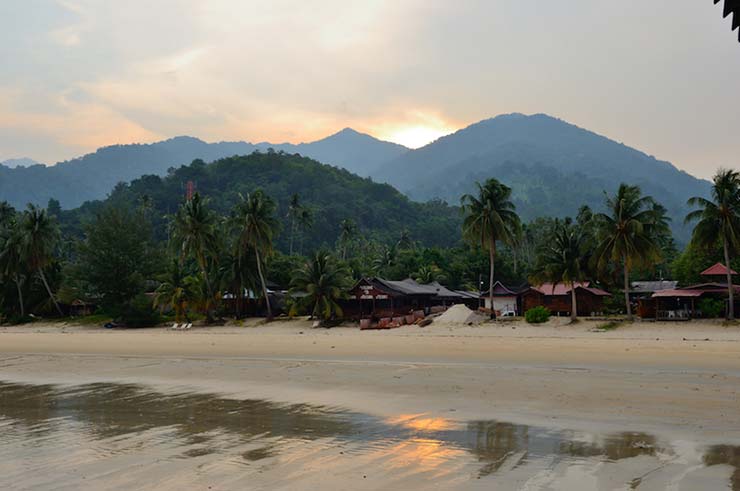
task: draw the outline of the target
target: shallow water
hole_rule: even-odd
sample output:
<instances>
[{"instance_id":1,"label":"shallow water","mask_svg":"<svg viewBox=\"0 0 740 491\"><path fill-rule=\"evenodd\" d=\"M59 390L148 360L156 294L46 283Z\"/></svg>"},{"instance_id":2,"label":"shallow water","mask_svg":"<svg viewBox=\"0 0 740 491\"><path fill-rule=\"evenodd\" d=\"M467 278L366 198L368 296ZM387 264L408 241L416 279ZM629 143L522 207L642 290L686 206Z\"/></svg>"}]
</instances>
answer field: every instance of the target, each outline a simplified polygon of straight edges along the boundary
<instances>
[{"instance_id":1,"label":"shallow water","mask_svg":"<svg viewBox=\"0 0 740 491\"><path fill-rule=\"evenodd\" d=\"M157 392L137 385L97 384L78 386L25 385L0 382L0 489L400 489L609 489L740 489L740 447L727 445L708 446L688 441L663 441L649 434L627 432L601 435L490 421L459 422L452 419L409 414L383 419L338 408L282 404L261 400L236 400L208 394Z\"/></svg>"}]
</instances>

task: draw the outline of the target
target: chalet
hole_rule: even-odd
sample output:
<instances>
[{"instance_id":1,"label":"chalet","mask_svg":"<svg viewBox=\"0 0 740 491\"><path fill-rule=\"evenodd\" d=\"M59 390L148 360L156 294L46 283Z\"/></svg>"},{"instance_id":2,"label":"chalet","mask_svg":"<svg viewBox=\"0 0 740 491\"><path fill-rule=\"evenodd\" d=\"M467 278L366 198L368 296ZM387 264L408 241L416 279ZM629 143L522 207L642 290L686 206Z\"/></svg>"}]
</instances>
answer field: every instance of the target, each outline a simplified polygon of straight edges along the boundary
<instances>
[{"instance_id":1,"label":"chalet","mask_svg":"<svg viewBox=\"0 0 740 491\"><path fill-rule=\"evenodd\" d=\"M689 286L668 288L654 292L651 296L640 300L638 312L642 318L649 318L673 320L686 320L703 315L699 308L700 299L713 298L727 302L728 297L727 268L722 263L717 263L700 273L706 282ZM740 294L740 286L733 283L732 287L735 292L735 302L738 302ZM738 275L734 270L729 270L730 276Z\"/></svg>"},{"instance_id":2,"label":"chalet","mask_svg":"<svg viewBox=\"0 0 740 491\"><path fill-rule=\"evenodd\" d=\"M349 299L344 306L345 313L351 317L362 318L391 318L410 315L415 312L419 315L442 311L448 306L461 303L477 303L478 299L477 294L451 290L436 282L428 284L420 284L412 279L393 281L375 277L361 279L349 292Z\"/></svg>"},{"instance_id":3,"label":"chalet","mask_svg":"<svg viewBox=\"0 0 740 491\"><path fill-rule=\"evenodd\" d=\"M519 315L520 309L520 299L517 289L509 288L504 285L499 281L495 281L493 288L493 308L499 316L502 312L514 312L515 315ZM481 293L481 298L483 299L485 308L491 310L491 305L490 296L487 290L486 292Z\"/></svg>"},{"instance_id":4,"label":"chalet","mask_svg":"<svg viewBox=\"0 0 740 491\"><path fill-rule=\"evenodd\" d=\"M521 293L521 304L523 312L538 306L543 306L547 308L553 313L559 315L569 315L572 307L571 296L571 287L561 283L557 284L545 283L538 286L532 286ZM612 295L601 289L591 286L589 282L575 283L577 307L578 309L577 316L589 316L598 315L604 311L604 299Z\"/></svg>"}]
</instances>

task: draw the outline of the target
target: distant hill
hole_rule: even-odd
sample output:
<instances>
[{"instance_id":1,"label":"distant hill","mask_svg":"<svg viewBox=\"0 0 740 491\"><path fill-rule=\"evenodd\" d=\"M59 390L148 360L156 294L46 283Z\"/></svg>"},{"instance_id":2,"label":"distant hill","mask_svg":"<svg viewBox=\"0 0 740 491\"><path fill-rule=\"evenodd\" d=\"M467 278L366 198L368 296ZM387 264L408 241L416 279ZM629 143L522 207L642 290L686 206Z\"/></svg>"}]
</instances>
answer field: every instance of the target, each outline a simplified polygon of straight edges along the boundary
<instances>
[{"instance_id":1,"label":"distant hill","mask_svg":"<svg viewBox=\"0 0 740 491\"><path fill-rule=\"evenodd\" d=\"M9 168L24 167L28 167L36 165L44 165L29 158L16 158L0 161L0 166L3 166Z\"/></svg>"},{"instance_id":2,"label":"distant hill","mask_svg":"<svg viewBox=\"0 0 740 491\"><path fill-rule=\"evenodd\" d=\"M36 165L14 168L0 167L0 200L6 200L18 208L29 202L44 205L51 197L59 200L63 208L74 208L86 201L104 198L117 183L130 181L147 174L164 176L171 167L178 167L199 159L209 162L224 157L249 154L257 150L266 151L269 147L289 153L298 153L351 171L359 175L367 176L383 163L408 151L407 147L382 141L350 129L345 129L331 136L312 143L284 144L233 142L208 143L192 137L179 137L151 144L116 145L105 147L85 156L51 166Z\"/></svg>"},{"instance_id":3,"label":"distant hill","mask_svg":"<svg viewBox=\"0 0 740 491\"><path fill-rule=\"evenodd\" d=\"M302 203L313 211L314 223L305 236L305 251L312 250L323 245L334 246L338 237L340 222L344 219L353 219L363 234L386 243L397 242L403 229L408 229L412 239L429 246L450 246L459 242L461 237L461 217L458 209L440 202L420 203L412 201L389 185L376 183L343 170L298 155L267 152L221 159L209 164L199 161L179 168L166 177L150 175L116 187L104 202L86 202L82 207L63 212L61 218L64 231L74 236L81 233L81 224L93 217L96 211L107 203L133 208L140 206L142 196L146 196L154 211L153 215L160 239L165 235L166 216L175 212L184 199L184 183L193 180L199 193L210 200L210 206L225 217L230 213L239 196L261 188L278 203L278 217L283 224L277 245L284 251L288 250L289 233L288 208L291 195L297 192Z\"/></svg>"},{"instance_id":4,"label":"distant hill","mask_svg":"<svg viewBox=\"0 0 740 491\"><path fill-rule=\"evenodd\" d=\"M410 151L387 163L371 176L379 181L390 183L414 199L423 200L437 197L457 204L462 194L473 191L475 182L494 177L511 186L518 210L525 220L544 215L558 216L573 215L583 203L598 209L603 204L603 191L613 192L620 182L640 185L644 192L653 196L668 208L677 238L684 242L688 237L688 231L682 224L687 208L685 202L691 196L708 194L710 184L679 170L670 163L661 161L632 148L558 119L542 114L535 115L509 114L479 122L419 149Z\"/></svg>"}]
</instances>

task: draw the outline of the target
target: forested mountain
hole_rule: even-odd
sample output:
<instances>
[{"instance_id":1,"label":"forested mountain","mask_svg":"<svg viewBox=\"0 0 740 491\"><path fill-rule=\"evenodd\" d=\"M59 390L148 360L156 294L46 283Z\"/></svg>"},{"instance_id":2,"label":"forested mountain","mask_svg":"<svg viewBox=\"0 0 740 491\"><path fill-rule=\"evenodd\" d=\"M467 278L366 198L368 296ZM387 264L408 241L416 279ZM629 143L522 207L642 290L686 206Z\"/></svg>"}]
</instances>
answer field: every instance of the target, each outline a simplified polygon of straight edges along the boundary
<instances>
[{"instance_id":1,"label":"forested mountain","mask_svg":"<svg viewBox=\"0 0 740 491\"><path fill-rule=\"evenodd\" d=\"M3 166L7 168L26 167L37 165L44 165L40 163L29 158L14 158L12 159L8 159L0 162L0 166Z\"/></svg>"},{"instance_id":2,"label":"forested mountain","mask_svg":"<svg viewBox=\"0 0 740 491\"><path fill-rule=\"evenodd\" d=\"M408 151L407 147L382 141L350 129L345 129L329 137L312 143L284 144L233 142L208 143L192 137L179 137L151 144L116 145L102 148L95 152L73 160L59 163L53 166L34 165L29 167L10 168L6 166L0 166L0 201L6 200L18 208L29 202L42 205L52 198L58 200L63 208L74 208L86 201L104 198L117 183L130 181L145 175L165 175L169 168L188 164L197 158L207 162L226 157L249 154L256 150L266 151L269 147L291 153L299 153L325 163L345 168L359 175L368 175L383 163Z\"/></svg>"},{"instance_id":3,"label":"forested mountain","mask_svg":"<svg viewBox=\"0 0 740 491\"><path fill-rule=\"evenodd\" d=\"M710 183L694 177L665 162L622 144L547 115L510 114L479 122L419 149L410 151L385 165L372 176L377 180L390 183L414 199L422 200L440 198L456 203L462 194L472 191L475 182L495 177L513 188L513 198L519 212L525 220L540 216L574 215L583 203L598 209L603 202L603 190L612 191L622 182L639 185L645 193L651 195L668 208L677 237L681 240L688 239L688 232L683 225L687 199L692 196L707 195Z\"/></svg>"},{"instance_id":4,"label":"forested mountain","mask_svg":"<svg viewBox=\"0 0 740 491\"><path fill-rule=\"evenodd\" d=\"M142 206L151 207L156 230L160 238L164 238L169 215L175 212L183 201L188 182L192 181L199 194L209 200L209 206L223 216L228 216L241 194L261 189L278 203L277 215L283 226L278 238L277 246L286 251L291 232L288 214L291 197L297 193L302 207L310 211L311 223L304 226L296 223L295 234L296 251L300 247L307 251L322 246L335 246L342 220L349 219L356 223L359 234L386 243L394 243L406 229L411 239L429 246L450 246L459 242L461 221L459 209L440 202L418 203L412 201L389 185L379 184L346 171L297 155L271 151L266 153L256 152L246 156L228 157L207 165L201 160L174 170L166 177L147 175L128 184L119 184L105 201L89 202L77 209L61 212L60 220L65 233L73 235L81 234L81 225L92 218L96 211L109 204L117 205L132 209Z\"/></svg>"}]
</instances>

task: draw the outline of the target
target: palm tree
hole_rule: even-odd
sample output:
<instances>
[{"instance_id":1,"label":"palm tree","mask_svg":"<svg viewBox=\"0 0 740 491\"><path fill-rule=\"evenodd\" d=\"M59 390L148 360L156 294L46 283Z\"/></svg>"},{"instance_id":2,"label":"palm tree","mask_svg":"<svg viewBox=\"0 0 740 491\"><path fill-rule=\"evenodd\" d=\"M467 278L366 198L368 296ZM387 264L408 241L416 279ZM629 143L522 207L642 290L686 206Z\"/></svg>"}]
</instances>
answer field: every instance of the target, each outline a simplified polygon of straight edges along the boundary
<instances>
[{"instance_id":1,"label":"palm tree","mask_svg":"<svg viewBox=\"0 0 740 491\"><path fill-rule=\"evenodd\" d=\"M169 271L155 291L154 306L160 308L161 311L170 308L175 312L175 321L179 323L184 316L187 320L187 309L189 304L195 300L195 293L192 289L187 274L180 261L174 260L171 265Z\"/></svg>"},{"instance_id":2,"label":"palm tree","mask_svg":"<svg viewBox=\"0 0 740 491\"><path fill-rule=\"evenodd\" d=\"M291 197L288 210L288 216L290 220L290 231L289 250L289 254L292 255L293 251L294 238L296 227L296 222L300 214L301 214L302 208L298 194L293 194Z\"/></svg>"},{"instance_id":3,"label":"palm tree","mask_svg":"<svg viewBox=\"0 0 740 491\"><path fill-rule=\"evenodd\" d=\"M238 235L236 244L238 257L244 257L246 251L250 249L254 251L257 269L267 309L267 319L271 320L273 316L266 284L263 272L263 262L273 249L273 238L277 230L277 222L274 217L275 207L274 201L260 190L242 197L235 207L233 221Z\"/></svg>"},{"instance_id":4,"label":"palm tree","mask_svg":"<svg viewBox=\"0 0 740 491\"><path fill-rule=\"evenodd\" d=\"M727 283L729 300L728 311L728 316L730 320L734 319L734 291L730 266L730 253L740 249L740 173L730 170L721 170L714 176L711 194L711 200L700 197L694 197L688 200L689 206L697 206L701 208L689 213L686 217L686 222L698 221L692 235L692 242L698 246L712 246L721 241L723 249L724 259L727 270Z\"/></svg>"},{"instance_id":5,"label":"palm tree","mask_svg":"<svg viewBox=\"0 0 740 491\"><path fill-rule=\"evenodd\" d=\"M44 270L53 262L54 252L59 236L59 231L55 221L48 216L45 210L30 203L27 209L23 214L20 226L21 255L30 270L38 274L51 300L60 316L64 316L62 312L44 274Z\"/></svg>"},{"instance_id":6,"label":"palm tree","mask_svg":"<svg viewBox=\"0 0 740 491\"><path fill-rule=\"evenodd\" d=\"M575 321L577 317L576 283L582 282L586 279L587 263L584 247L586 239L582 229L571 224L570 220L561 221L557 220L550 236L541 250L537 260L536 273L533 278L536 283L550 282L554 285L562 283L571 288L571 320Z\"/></svg>"},{"instance_id":7,"label":"palm tree","mask_svg":"<svg viewBox=\"0 0 740 491\"><path fill-rule=\"evenodd\" d=\"M357 232L357 226L355 222L351 219L345 219L340 222L340 232L339 241L341 246L342 254L342 260L346 260L347 248L351 240L353 239Z\"/></svg>"},{"instance_id":8,"label":"palm tree","mask_svg":"<svg viewBox=\"0 0 740 491\"><path fill-rule=\"evenodd\" d=\"M173 236L175 243L180 243L180 262L184 261L188 257L193 257L199 268L204 280L208 297L206 304L206 314L208 322L212 321L211 305L213 296L213 292L208 272L209 262L214 258L217 247L217 239L215 227L217 222L217 217L207 208L207 200L202 199L196 192L193 197L180 206L175 216L173 224Z\"/></svg>"},{"instance_id":9,"label":"palm tree","mask_svg":"<svg viewBox=\"0 0 740 491\"><path fill-rule=\"evenodd\" d=\"M373 261L373 269L379 276L383 276L387 274L392 267L396 265L397 255L397 249L394 243L390 247L384 246L377 257Z\"/></svg>"},{"instance_id":10,"label":"palm tree","mask_svg":"<svg viewBox=\"0 0 740 491\"><path fill-rule=\"evenodd\" d=\"M435 264L421 266L417 272L413 273L412 276L413 279L422 284L428 284L434 282L441 282L445 281L445 276L442 270Z\"/></svg>"},{"instance_id":11,"label":"palm tree","mask_svg":"<svg viewBox=\"0 0 740 491\"><path fill-rule=\"evenodd\" d=\"M302 207L297 217L298 221L298 225L301 233L300 238L300 245L299 254L303 255L303 247L305 235L308 230L313 226L313 213L312 208Z\"/></svg>"},{"instance_id":12,"label":"palm tree","mask_svg":"<svg viewBox=\"0 0 740 491\"><path fill-rule=\"evenodd\" d=\"M515 211L515 206L511 200L511 189L492 177L483 184L476 183L478 190L478 196L467 194L461 198L462 211L465 215L463 226L463 237L473 244L481 247L489 252L489 299L491 307L491 318L494 318L493 305L494 264L496 253L496 243L500 241L506 244L513 245L521 227L520 220Z\"/></svg>"},{"instance_id":13,"label":"palm tree","mask_svg":"<svg viewBox=\"0 0 740 491\"><path fill-rule=\"evenodd\" d=\"M409 230L405 228L402 231L398 241L396 245L399 250L408 250L414 248L414 244L411 237Z\"/></svg>"},{"instance_id":14,"label":"palm tree","mask_svg":"<svg viewBox=\"0 0 740 491\"><path fill-rule=\"evenodd\" d=\"M291 284L291 294L305 293L305 296L298 297L296 306L309 312L312 319L318 316L324 321L343 317L343 312L338 301L344 298L349 281L349 273L344 265L337 262L328 251L319 251L295 272Z\"/></svg>"},{"instance_id":15,"label":"palm tree","mask_svg":"<svg viewBox=\"0 0 740 491\"><path fill-rule=\"evenodd\" d=\"M21 317L25 317L25 307L22 288L23 277L25 272L23 256L23 245L22 236L18 222L8 215L0 224L0 279L9 278L15 285L17 293L19 306L19 312Z\"/></svg>"},{"instance_id":16,"label":"palm tree","mask_svg":"<svg viewBox=\"0 0 740 491\"><path fill-rule=\"evenodd\" d=\"M629 272L635 266L649 266L660 260L660 249L657 242L658 232L663 226L663 218L656 216L662 207L656 207L655 201L650 196L642 196L639 186L632 186L622 183L619 187L616 194L605 199L608 213L599 213L593 216L597 226L598 241L593 260L598 271L603 273L610 264L622 266L624 283L624 294L627 317L632 319L632 312L629 296Z\"/></svg>"}]
</instances>

